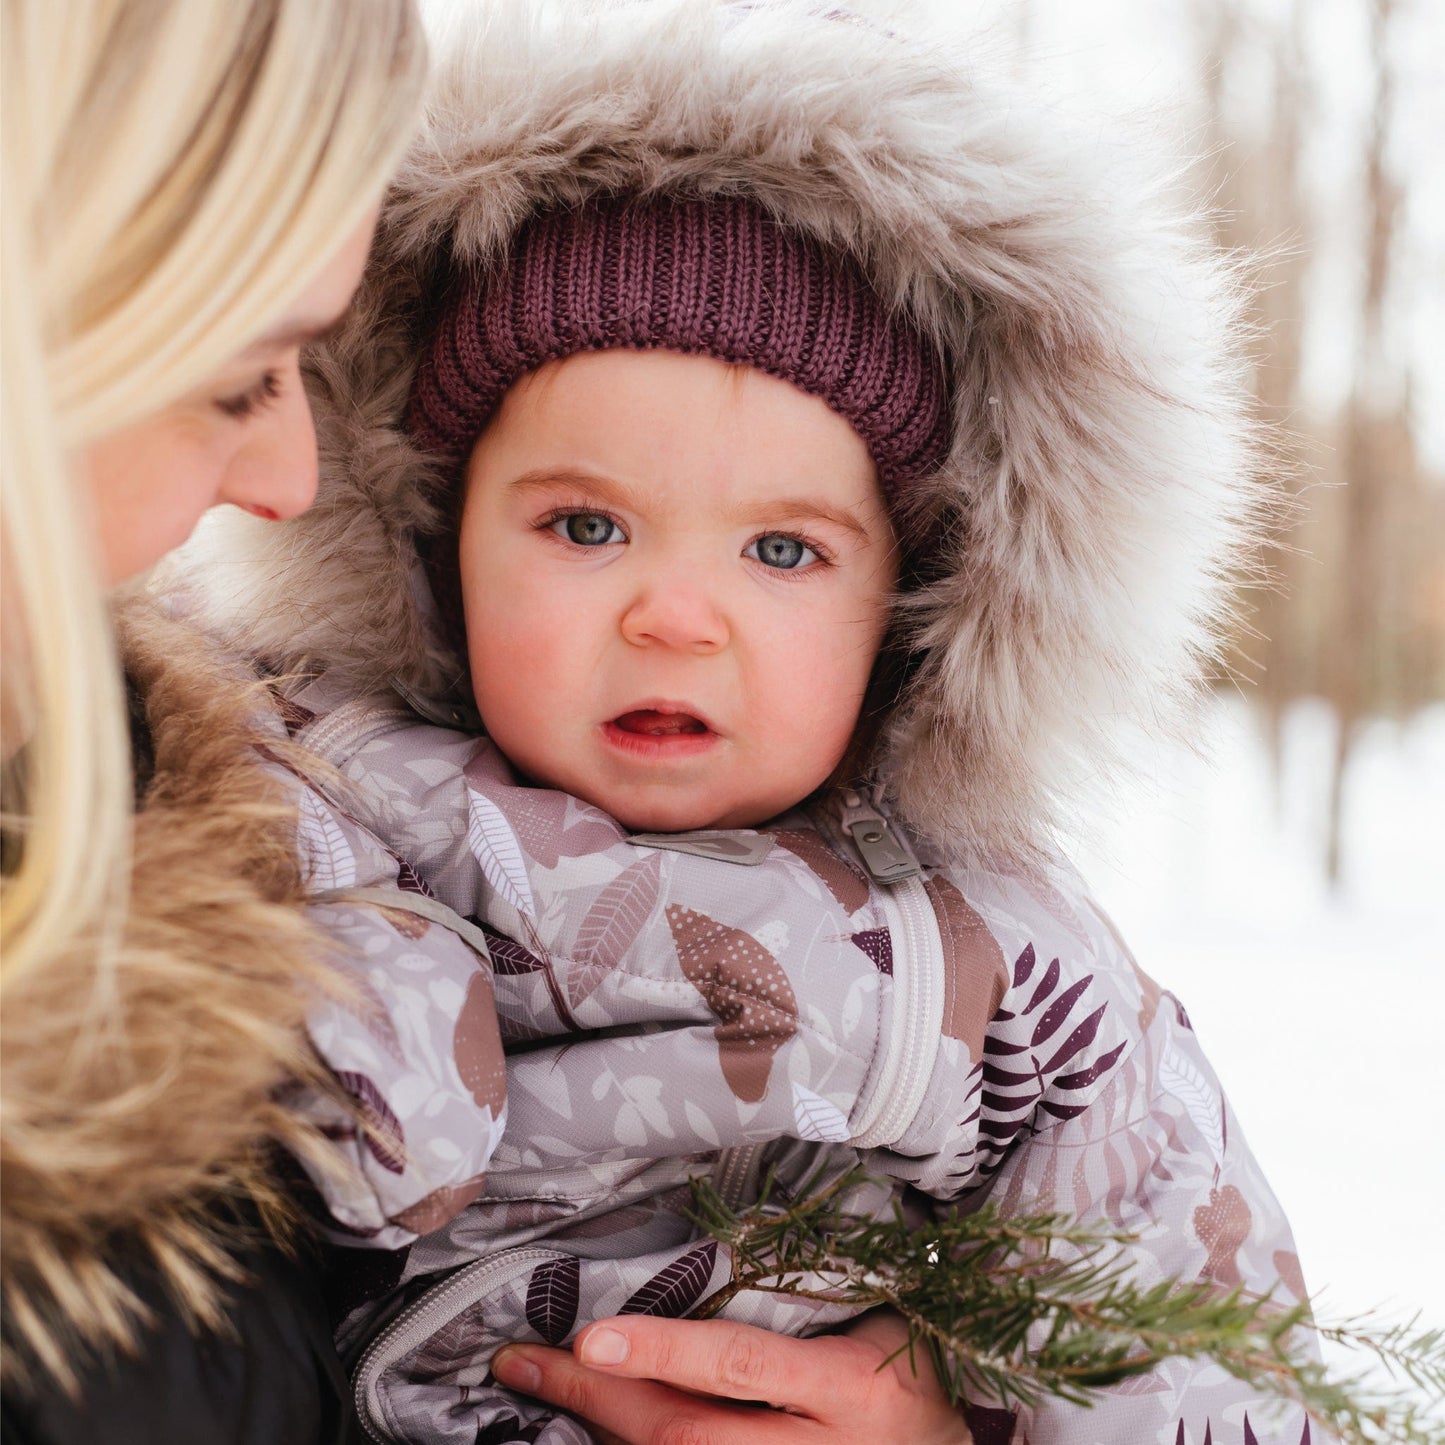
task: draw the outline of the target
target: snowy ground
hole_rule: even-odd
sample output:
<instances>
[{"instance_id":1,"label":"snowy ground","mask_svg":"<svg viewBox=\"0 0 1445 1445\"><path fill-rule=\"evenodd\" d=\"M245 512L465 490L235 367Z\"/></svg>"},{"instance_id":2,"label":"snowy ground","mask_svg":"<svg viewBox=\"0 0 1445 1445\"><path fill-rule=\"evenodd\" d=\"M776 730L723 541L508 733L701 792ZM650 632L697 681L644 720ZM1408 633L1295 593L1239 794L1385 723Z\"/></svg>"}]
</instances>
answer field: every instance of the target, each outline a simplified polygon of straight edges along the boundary
<instances>
[{"instance_id":1,"label":"snowy ground","mask_svg":"<svg viewBox=\"0 0 1445 1445\"><path fill-rule=\"evenodd\" d=\"M1445 1253L1439 1222L1445 1191L1445 1089L1441 1085L1445 1005L1445 705L1403 724L1374 722L1360 742L1345 781L1345 880L1333 897L1323 879L1323 817L1335 719L1322 704L1300 703L1286 718L1284 766L1276 789L1257 728L1242 701L1222 697L1211 717L1212 761L1176 751L1163 757L1164 788L1130 799L1118 822L1078 861L1147 970L1180 995L1293 1224L1307 1279L1324 1312L1337 1315L1387 1303L1423 1311L1428 1322L1445 1325Z\"/></svg>"}]
</instances>

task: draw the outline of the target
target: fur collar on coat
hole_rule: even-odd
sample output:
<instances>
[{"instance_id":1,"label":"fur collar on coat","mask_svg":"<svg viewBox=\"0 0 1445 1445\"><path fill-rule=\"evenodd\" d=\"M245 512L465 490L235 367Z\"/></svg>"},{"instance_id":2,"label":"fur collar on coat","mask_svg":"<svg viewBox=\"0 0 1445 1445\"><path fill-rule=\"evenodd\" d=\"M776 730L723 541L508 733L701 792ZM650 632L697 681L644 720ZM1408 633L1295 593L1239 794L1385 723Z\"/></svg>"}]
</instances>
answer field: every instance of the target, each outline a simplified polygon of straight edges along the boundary
<instances>
[{"instance_id":1,"label":"fur collar on coat","mask_svg":"<svg viewBox=\"0 0 1445 1445\"><path fill-rule=\"evenodd\" d=\"M591 8L506 1L453 8L434 37L437 66L427 122L391 193L368 278L349 326L314 362L314 395L324 458L321 500L309 514L282 528L238 521L209 535L198 561L229 627L245 617L248 644L283 667L326 665L367 690L394 678L413 699L454 700L461 665L426 629L412 538L435 522L438 481L397 429L431 307L457 265L486 266L533 208L602 191L746 192L787 223L853 253L879 289L941 340L956 382L955 441L947 465L917 490L920 511L946 553L946 576L907 602L922 662L886 728L881 773L903 818L962 858L1034 854L1126 754L1137 730L1176 729L1187 719L1261 495L1243 392L1238 293L1231 270L1163 199L1164 188L1120 165L1118 148L1046 111L1031 93L949 37L921 37L812 2L719 6L690 0Z\"/></svg>"},{"instance_id":2,"label":"fur collar on coat","mask_svg":"<svg viewBox=\"0 0 1445 1445\"><path fill-rule=\"evenodd\" d=\"M123 1347L133 1338L139 1307L116 1266L119 1258L149 1260L182 1314L198 1327L215 1327L223 1280L237 1277L227 1205L239 1205L284 1239L290 1208L271 1171L277 1145L317 1159L325 1147L285 1103L288 1082L322 1082L302 1027L308 989L335 988L321 973L317 943L301 912L294 816L256 753L257 685L219 667L207 640L142 603L121 620L127 673L143 699L155 762L136 822L130 911L108 968L97 968L100 947L90 938L30 975L6 979L3 1021L3 1226L0 1267L4 1287L7 1383L36 1383L35 1367L64 1384L74 1381L77 1349Z\"/></svg>"}]
</instances>

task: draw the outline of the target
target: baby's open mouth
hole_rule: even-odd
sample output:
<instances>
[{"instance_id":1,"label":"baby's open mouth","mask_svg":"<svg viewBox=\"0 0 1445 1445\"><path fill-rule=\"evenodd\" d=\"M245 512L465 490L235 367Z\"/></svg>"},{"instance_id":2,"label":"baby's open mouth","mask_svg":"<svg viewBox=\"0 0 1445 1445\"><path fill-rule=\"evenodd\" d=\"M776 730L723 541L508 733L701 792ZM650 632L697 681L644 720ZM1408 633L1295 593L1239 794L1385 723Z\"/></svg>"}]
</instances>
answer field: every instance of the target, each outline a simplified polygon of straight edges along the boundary
<instances>
[{"instance_id":1,"label":"baby's open mouth","mask_svg":"<svg viewBox=\"0 0 1445 1445\"><path fill-rule=\"evenodd\" d=\"M622 731L642 736L663 737L707 733L710 729L699 719L687 713L660 712L648 709L627 712L614 719L613 725Z\"/></svg>"}]
</instances>

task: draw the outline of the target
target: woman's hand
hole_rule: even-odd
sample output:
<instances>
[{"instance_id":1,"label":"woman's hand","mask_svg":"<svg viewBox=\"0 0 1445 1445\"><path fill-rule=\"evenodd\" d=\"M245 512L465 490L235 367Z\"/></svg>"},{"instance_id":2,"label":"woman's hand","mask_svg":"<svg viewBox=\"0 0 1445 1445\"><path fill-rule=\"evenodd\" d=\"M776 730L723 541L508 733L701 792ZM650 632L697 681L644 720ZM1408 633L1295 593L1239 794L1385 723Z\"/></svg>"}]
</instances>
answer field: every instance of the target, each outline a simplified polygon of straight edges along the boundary
<instances>
[{"instance_id":1,"label":"woman's hand","mask_svg":"<svg viewBox=\"0 0 1445 1445\"><path fill-rule=\"evenodd\" d=\"M579 1334L571 1352L528 1344L505 1346L492 1360L493 1373L503 1384L566 1410L588 1424L600 1445L872 1445L895 1441L918 1445L972 1445L961 1412L950 1405L926 1356L919 1351L915 1376L906 1351L881 1369L877 1368L908 1336L898 1316L880 1310L854 1321L847 1334L797 1339L726 1321L684 1321L632 1316L596 1322Z\"/></svg>"}]
</instances>

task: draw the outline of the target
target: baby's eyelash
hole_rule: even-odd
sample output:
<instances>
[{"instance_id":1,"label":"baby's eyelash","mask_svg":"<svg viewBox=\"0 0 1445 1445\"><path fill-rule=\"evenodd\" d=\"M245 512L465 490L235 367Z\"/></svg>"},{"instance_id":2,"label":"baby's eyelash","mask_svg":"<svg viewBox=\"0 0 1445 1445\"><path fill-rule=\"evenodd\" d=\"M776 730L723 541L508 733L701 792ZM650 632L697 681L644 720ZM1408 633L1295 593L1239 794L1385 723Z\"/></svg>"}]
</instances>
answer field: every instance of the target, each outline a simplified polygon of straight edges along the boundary
<instances>
[{"instance_id":1,"label":"baby's eyelash","mask_svg":"<svg viewBox=\"0 0 1445 1445\"><path fill-rule=\"evenodd\" d=\"M607 518L626 535L627 529L620 518L606 508L580 501L575 503L562 505L553 508L534 522L533 526L536 531L545 531L564 518L580 514Z\"/></svg>"},{"instance_id":2,"label":"baby's eyelash","mask_svg":"<svg viewBox=\"0 0 1445 1445\"><path fill-rule=\"evenodd\" d=\"M237 420L244 420L279 398L282 392L282 385L279 373L269 370L252 386L234 396L216 399L214 404L224 415Z\"/></svg>"},{"instance_id":3,"label":"baby's eyelash","mask_svg":"<svg viewBox=\"0 0 1445 1445\"><path fill-rule=\"evenodd\" d=\"M821 542L803 533L776 529L769 529L755 535L746 546L751 547L766 537L780 537L797 542L815 554L817 562L814 566L794 569L768 568L769 572L782 580L799 581L808 576L815 574L819 567L832 568L836 562L835 553Z\"/></svg>"}]
</instances>

